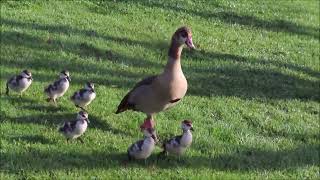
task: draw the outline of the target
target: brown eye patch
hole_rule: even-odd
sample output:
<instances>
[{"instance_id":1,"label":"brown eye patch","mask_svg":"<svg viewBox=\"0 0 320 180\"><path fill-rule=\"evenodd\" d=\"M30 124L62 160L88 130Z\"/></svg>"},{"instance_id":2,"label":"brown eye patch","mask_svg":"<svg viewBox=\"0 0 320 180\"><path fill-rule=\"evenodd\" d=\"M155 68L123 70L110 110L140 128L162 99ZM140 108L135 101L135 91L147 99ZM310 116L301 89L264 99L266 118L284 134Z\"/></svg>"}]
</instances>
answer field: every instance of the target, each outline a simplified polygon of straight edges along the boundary
<instances>
[{"instance_id":1,"label":"brown eye patch","mask_svg":"<svg viewBox=\"0 0 320 180\"><path fill-rule=\"evenodd\" d=\"M181 35L184 39L185 38L188 36L187 31L186 33L185 31L181 33Z\"/></svg>"}]
</instances>

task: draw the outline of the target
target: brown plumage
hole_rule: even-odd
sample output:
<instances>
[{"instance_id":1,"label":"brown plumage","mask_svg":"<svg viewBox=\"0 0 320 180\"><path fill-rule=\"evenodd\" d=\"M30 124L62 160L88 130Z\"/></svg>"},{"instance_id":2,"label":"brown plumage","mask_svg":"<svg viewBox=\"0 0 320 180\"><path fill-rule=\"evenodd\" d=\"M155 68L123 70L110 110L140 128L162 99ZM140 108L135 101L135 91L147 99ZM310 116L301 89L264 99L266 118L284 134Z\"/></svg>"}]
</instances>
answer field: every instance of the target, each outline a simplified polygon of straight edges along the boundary
<instances>
[{"instance_id":1,"label":"brown plumage","mask_svg":"<svg viewBox=\"0 0 320 180\"><path fill-rule=\"evenodd\" d=\"M128 98L129 98L131 92L133 91L138 87L145 85L150 85L152 82L157 76L151 76L149 77L148 77L144 79L137 83L131 91L127 93L118 106L118 108L116 112L116 114L118 114L127 110L135 110L134 108L134 104L128 102Z\"/></svg>"}]
</instances>

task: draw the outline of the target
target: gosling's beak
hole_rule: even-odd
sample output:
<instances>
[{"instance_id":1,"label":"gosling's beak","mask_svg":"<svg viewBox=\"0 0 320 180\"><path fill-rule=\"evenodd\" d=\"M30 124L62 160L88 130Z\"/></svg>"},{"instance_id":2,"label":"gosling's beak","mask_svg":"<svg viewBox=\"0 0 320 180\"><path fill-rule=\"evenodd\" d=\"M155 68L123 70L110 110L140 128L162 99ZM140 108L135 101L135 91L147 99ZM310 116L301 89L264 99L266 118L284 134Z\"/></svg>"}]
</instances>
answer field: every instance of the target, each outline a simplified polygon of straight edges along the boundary
<instances>
[{"instance_id":1,"label":"gosling's beak","mask_svg":"<svg viewBox=\"0 0 320 180\"><path fill-rule=\"evenodd\" d=\"M152 137L157 144L158 140L157 136L153 134L151 137Z\"/></svg>"},{"instance_id":2,"label":"gosling's beak","mask_svg":"<svg viewBox=\"0 0 320 180\"><path fill-rule=\"evenodd\" d=\"M67 79L70 83L71 82L71 78L68 76L67 75Z\"/></svg>"},{"instance_id":3,"label":"gosling's beak","mask_svg":"<svg viewBox=\"0 0 320 180\"><path fill-rule=\"evenodd\" d=\"M192 131L194 131L194 128L192 127L189 129Z\"/></svg>"},{"instance_id":4,"label":"gosling's beak","mask_svg":"<svg viewBox=\"0 0 320 180\"><path fill-rule=\"evenodd\" d=\"M86 119L87 123L90 123L90 120L88 118Z\"/></svg>"}]
</instances>

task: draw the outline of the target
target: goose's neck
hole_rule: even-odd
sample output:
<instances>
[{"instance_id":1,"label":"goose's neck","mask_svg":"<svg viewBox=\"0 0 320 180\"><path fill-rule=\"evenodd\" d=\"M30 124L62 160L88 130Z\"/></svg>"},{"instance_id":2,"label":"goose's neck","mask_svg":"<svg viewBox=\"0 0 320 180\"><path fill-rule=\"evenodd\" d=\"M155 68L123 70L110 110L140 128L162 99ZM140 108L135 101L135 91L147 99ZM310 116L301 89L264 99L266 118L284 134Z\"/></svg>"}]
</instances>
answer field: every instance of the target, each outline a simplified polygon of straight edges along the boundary
<instances>
[{"instance_id":1,"label":"goose's neck","mask_svg":"<svg viewBox=\"0 0 320 180\"><path fill-rule=\"evenodd\" d=\"M172 40L169 50L168 55L168 61L165 67L165 71L173 71L177 69L181 69L181 67L180 58L183 47L183 45L178 44L176 41Z\"/></svg>"}]
</instances>

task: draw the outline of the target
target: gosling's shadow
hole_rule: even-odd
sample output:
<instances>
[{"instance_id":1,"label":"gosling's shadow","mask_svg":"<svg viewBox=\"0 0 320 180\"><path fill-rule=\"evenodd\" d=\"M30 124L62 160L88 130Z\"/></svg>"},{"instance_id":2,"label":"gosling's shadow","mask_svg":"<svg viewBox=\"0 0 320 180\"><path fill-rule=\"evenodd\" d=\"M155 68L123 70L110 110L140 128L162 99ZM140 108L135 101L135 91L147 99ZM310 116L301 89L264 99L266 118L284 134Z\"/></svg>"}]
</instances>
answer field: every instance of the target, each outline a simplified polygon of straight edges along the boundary
<instances>
[{"instance_id":1,"label":"gosling's shadow","mask_svg":"<svg viewBox=\"0 0 320 180\"><path fill-rule=\"evenodd\" d=\"M69 109L58 104L57 106L56 106L45 101L40 101L34 100L22 95L23 96L15 95L5 95L5 93L2 97L4 101L8 101L11 104L17 106L15 105L19 105L22 109L32 110L35 111L46 112L50 113L61 111L65 111L69 110ZM7 103L2 103L5 104Z\"/></svg>"},{"instance_id":2,"label":"gosling's shadow","mask_svg":"<svg viewBox=\"0 0 320 180\"><path fill-rule=\"evenodd\" d=\"M5 113L7 112L1 111L1 118L0 122L10 121L10 122L22 124L28 124L30 123L35 124L44 125L50 128L56 128L60 126L66 121L75 120L77 115L77 113L60 112L53 113L47 112L34 115L15 117L10 116ZM94 115L89 115L89 119L90 121L89 128L93 128L102 130L103 131L108 131L116 135L132 136L131 135L131 134L122 130L112 127L112 125L105 121Z\"/></svg>"},{"instance_id":3,"label":"gosling's shadow","mask_svg":"<svg viewBox=\"0 0 320 180\"><path fill-rule=\"evenodd\" d=\"M61 112L69 111L71 110L67 108L62 106L56 106L52 104L42 105L44 104L30 104L32 105L28 105L22 106L23 109L27 109L37 111L51 113L62 111Z\"/></svg>"},{"instance_id":4,"label":"gosling's shadow","mask_svg":"<svg viewBox=\"0 0 320 180\"><path fill-rule=\"evenodd\" d=\"M23 136L16 136L9 138L13 141L22 141L33 144L38 144L36 143L45 144L53 144L53 142L49 139L41 135L25 135Z\"/></svg>"},{"instance_id":5,"label":"gosling's shadow","mask_svg":"<svg viewBox=\"0 0 320 180\"><path fill-rule=\"evenodd\" d=\"M14 123L25 124L30 124L28 123L43 125L50 127L55 127L67 120L74 120L76 117L76 113L54 113L38 114L26 116L15 117L9 116L8 116L5 112L1 121L9 121Z\"/></svg>"},{"instance_id":6,"label":"gosling's shadow","mask_svg":"<svg viewBox=\"0 0 320 180\"><path fill-rule=\"evenodd\" d=\"M6 93L1 93L1 98L5 101L9 101L10 103L14 103L31 104L38 104L39 102L29 98L23 95L21 97L19 94L15 93L11 93L8 95L4 94Z\"/></svg>"},{"instance_id":7,"label":"gosling's shadow","mask_svg":"<svg viewBox=\"0 0 320 180\"><path fill-rule=\"evenodd\" d=\"M136 168L142 168L140 167L150 168L171 169L177 167L190 168L192 169L207 168L223 171L241 171L246 172L254 170L282 170L293 167L315 166L318 162L319 158L314 158L314 156L304 156L309 153L315 154L318 153L318 145L302 145L294 148L275 151L269 150L262 150L254 148L244 147L238 147L238 151L232 153L201 156L197 155L189 156L186 154L179 159L170 157L169 161L167 160L157 160L157 156L153 155L145 161L137 160L127 163L127 155L123 152L102 151L86 152L76 152L70 151L64 152L53 150L42 150L29 148L31 150L22 153L8 152L3 153L2 158L3 162L13 162L14 166L6 167L9 172L13 173L18 169L22 168L28 170L49 170L71 168L94 168L99 168L112 169L121 167Z\"/></svg>"},{"instance_id":8,"label":"gosling's shadow","mask_svg":"<svg viewBox=\"0 0 320 180\"><path fill-rule=\"evenodd\" d=\"M99 129L103 131L108 131L112 133L113 134L118 135L133 136L130 133L123 130L118 129L114 127L112 127L112 125L105 120L101 120L101 119L94 115L90 115L89 113L89 118L90 122L89 126L94 128Z\"/></svg>"}]
</instances>

